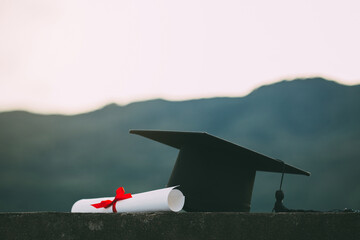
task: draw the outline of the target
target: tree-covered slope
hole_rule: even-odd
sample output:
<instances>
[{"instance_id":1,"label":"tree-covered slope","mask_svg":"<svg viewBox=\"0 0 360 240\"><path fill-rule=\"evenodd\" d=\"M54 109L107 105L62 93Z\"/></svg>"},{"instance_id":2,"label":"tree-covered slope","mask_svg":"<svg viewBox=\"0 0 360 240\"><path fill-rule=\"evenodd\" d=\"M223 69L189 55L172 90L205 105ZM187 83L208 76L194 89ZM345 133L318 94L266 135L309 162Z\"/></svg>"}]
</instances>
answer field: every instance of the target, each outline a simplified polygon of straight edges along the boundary
<instances>
[{"instance_id":1,"label":"tree-covered slope","mask_svg":"<svg viewBox=\"0 0 360 240\"><path fill-rule=\"evenodd\" d=\"M328 209L349 207L360 208L360 183L358 173L360 169L360 86L346 86L319 78L280 82L258 88L246 97L238 98L216 98L174 102L159 100L133 103L125 106L112 104L93 112L73 116L55 115L39 115L21 111L0 113L0 211L34 211L38 210L69 211L73 202L81 198L107 196L112 195L117 187L124 186L126 190L133 193L160 188L166 185L177 156L177 150L128 133L129 129L151 129L197 131L205 131L261 153L280 159L311 172L312 177L285 175L283 188L285 192L285 204L292 208ZM253 193L252 211L271 211L274 201L274 193L280 183L280 174L258 172Z\"/></svg>"}]
</instances>

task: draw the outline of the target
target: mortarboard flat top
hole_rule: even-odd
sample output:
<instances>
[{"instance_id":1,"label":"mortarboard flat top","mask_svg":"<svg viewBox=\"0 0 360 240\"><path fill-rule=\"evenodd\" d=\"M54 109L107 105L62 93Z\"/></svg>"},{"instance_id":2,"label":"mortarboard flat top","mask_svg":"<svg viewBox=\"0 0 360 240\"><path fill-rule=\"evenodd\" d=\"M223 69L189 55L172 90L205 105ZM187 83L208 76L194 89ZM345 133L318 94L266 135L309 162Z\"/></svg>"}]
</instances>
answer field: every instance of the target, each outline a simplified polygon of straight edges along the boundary
<instances>
[{"instance_id":1,"label":"mortarboard flat top","mask_svg":"<svg viewBox=\"0 0 360 240\"><path fill-rule=\"evenodd\" d=\"M184 209L188 211L249 211L254 180L256 171L281 172L295 174L310 175L310 173L287 164L279 160L268 157L204 132L189 132L146 130L130 130L130 133L140 135L178 149L180 150L177 160L168 183L168 186L180 185L179 189L183 192L186 198ZM213 191L221 191L218 193Z\"/></svg>"}]
</instances>

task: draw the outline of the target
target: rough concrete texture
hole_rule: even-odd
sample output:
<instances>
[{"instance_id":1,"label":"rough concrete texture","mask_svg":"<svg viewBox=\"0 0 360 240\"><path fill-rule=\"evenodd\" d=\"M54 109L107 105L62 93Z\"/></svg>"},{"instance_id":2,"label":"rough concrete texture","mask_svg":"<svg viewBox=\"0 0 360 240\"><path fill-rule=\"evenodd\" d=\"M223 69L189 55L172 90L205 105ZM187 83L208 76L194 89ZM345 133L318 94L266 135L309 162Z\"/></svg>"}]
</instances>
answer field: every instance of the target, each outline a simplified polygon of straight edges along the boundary
<instances>
[{"instance_id":1,"label":"rough concrete texture","mask_svg":"<svg viewBox=\"0 0 360 240\"><path fill-rule=\"evenodd\" d=\"M114 239L248 239L265 239L269 240L290 239L325 239L329 240L336 239L345 240L350 239L360 239L360 213L354 213L246 213L156 213L118 214L64 213L0 213L0 239L20 239L24 240L31 239Z\"/></svg>"}]
</instances>

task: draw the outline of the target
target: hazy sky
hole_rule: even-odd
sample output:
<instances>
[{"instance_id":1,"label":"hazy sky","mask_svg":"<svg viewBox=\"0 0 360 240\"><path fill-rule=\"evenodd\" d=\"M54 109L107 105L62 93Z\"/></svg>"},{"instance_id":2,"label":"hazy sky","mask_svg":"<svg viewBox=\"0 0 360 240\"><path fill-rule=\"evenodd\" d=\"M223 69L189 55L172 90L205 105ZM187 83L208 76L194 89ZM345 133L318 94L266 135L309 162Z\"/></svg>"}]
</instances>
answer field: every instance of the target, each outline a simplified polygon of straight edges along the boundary
<instances>
[{"instance_id":1,"label":"hazy sky","mask_svg":"<svg viewBox=\"0 0 360 240\"><path fill-rule=\"evenodd\" d=\"M22 109L45 113L74 113L92 110L111 102L125 104L134 101L156 98L164 98L172 100L219 96L243 96L260 85L297 77L322 76L347 84L360 84L360 0L217 0L138 0L0 0L0 111Z\"/></svg>"}]
</instances>

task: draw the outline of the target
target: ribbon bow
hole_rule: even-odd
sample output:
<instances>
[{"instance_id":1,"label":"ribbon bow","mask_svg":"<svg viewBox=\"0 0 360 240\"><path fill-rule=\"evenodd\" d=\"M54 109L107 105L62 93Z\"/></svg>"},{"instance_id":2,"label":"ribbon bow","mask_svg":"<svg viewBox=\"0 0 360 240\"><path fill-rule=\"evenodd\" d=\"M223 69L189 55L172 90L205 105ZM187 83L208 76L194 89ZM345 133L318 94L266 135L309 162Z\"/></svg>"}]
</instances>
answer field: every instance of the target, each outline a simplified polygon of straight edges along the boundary
<instances>
[{"instance_id":1,"label":"ribbon bow","mask_svg":"<svg viewBox=\"0 0 360 240\"><path fill-rule=\"evenodd\" d=\"M111 206L112 204L112 209L115 214L117 212L116 207L116 202L122 200L130 198L132 198L132 195L129 193L125 194L125 191L123 187L119 187L116 191L116 195L115 197L112 201L110 200L101 201L100 203L92 204L90 205L96 208L107 208Z\"/></svg>"}]
</instances>

